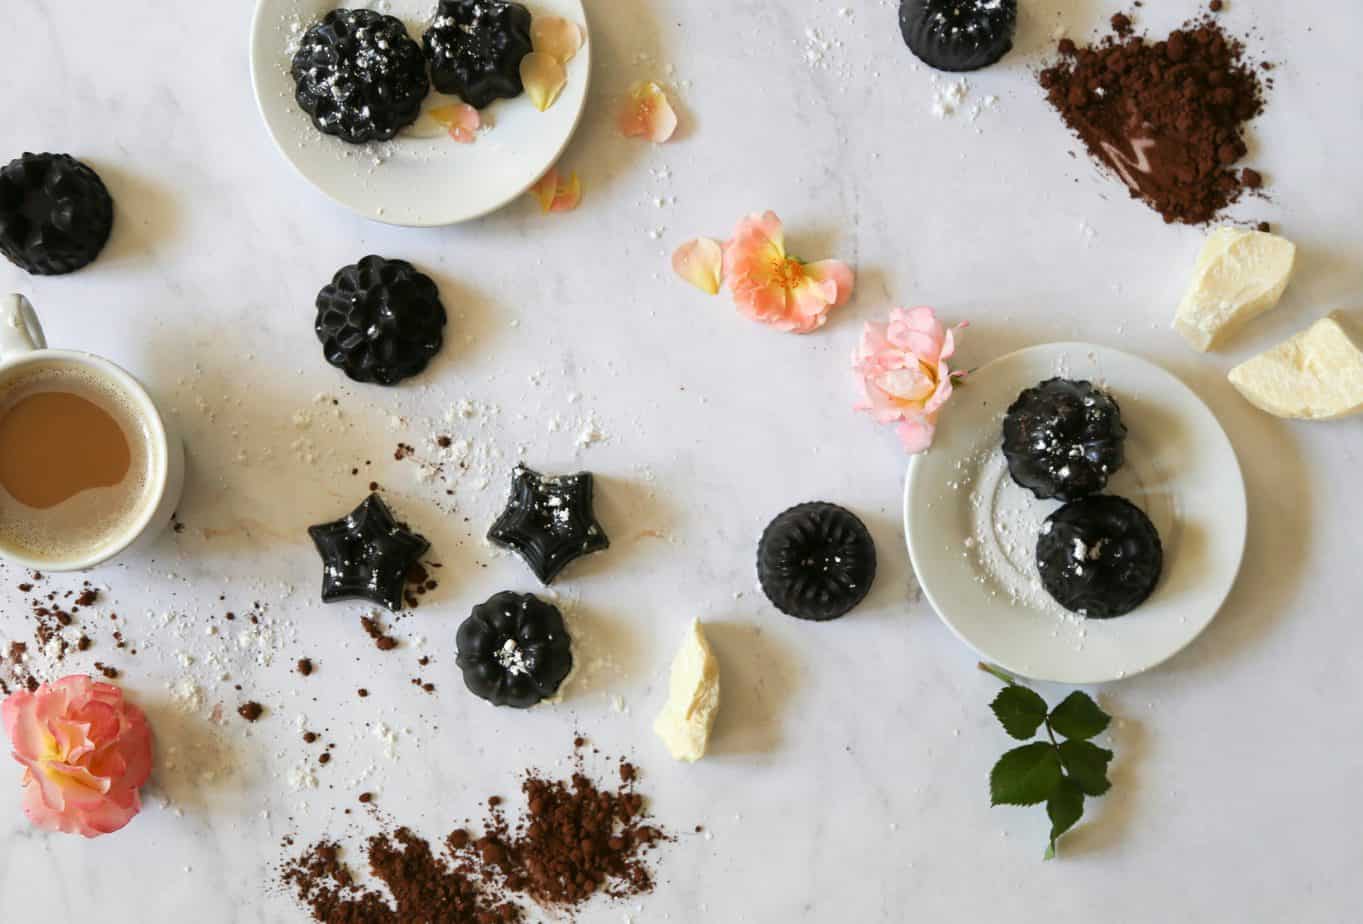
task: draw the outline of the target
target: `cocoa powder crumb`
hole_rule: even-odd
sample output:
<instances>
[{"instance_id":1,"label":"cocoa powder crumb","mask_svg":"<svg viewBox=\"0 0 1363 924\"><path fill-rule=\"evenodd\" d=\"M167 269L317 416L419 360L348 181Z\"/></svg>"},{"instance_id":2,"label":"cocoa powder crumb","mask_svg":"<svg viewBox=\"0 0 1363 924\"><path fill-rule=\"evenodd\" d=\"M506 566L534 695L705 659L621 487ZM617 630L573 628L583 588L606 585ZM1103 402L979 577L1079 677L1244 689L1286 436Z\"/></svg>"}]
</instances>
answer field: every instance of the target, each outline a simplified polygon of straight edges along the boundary
<instances>
[{"instance_id":1,"label":"cocoa powder crumb","mask_svg":"<svg viewBox=\"0 0 1363 924\"><path fill-rule=\"evenodd\" d=\"M296 667L298 673L306 677L311 675L315 669L312 661L308 658L302 658L297 663Z\"/></svg>"},{"instance_id":2,"label":"cocoa powder crumb","mask_svg":"<svg viewBox=\"0 0 1363 924\"><path fill-rule=\"evenodd\" d=\"M307 731L302 736L305 743L315 743L318 739L318 734L311 731Z\"/></svg>"},{"instance_id":3,"label":"cocoa powder crumb","mask_svg":"<svg viewBox=\"0 0 1363 924\"><path fill-rule=\"evenodd\" d=\"M240 716L249 722L256 722L263 714L264 708L260 703L253 701L249 701L238 707L238 712Z\"/></svg>"}]
</instances>

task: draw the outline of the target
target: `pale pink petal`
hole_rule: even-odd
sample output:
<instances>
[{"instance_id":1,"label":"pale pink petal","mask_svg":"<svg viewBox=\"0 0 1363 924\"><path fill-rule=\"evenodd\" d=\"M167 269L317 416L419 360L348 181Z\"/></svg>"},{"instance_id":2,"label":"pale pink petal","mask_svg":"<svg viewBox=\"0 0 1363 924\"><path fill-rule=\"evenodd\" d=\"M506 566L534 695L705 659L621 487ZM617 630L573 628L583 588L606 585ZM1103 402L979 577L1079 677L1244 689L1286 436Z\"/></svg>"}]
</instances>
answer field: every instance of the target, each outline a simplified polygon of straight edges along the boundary
<instances>
[{"instance_id":1,"label":"pale pink petal","mask_svg":"<svg viewBox=\"0 0 1363 924\"><path fill-rule=\"evenodd\" d=\"M549 55L565 65L575 56L584 43L584 31L577 23L555 16L534 17L531 30L532 44L534 51Z\"/></svg>"},{"instance_id":2,"label":"pale pink petal","mask_svg":"<svg viewBox=\"0 0 1363 924\"><path fill-rule=\"evenodd\" d=\"M459 143L470 144L476 140L476 134L481 125L481 116L475 108L465 103L458 103L430 109L429 115L446 128L451 138Z\"/></svg>"},{"instance_id":3,"label":"pale pink petal","mask_svg":"<svg viewBox=\"0 0 1363 924\"><path fill-rule=\"evenodd\" d=\"M701 237L693 239L680 246L672 255L672 266L677 275L702 291L710 295L716 295L720 288L722 279L723 251L721 246L716 240Z\"/></svg>"},{"instance_id":4,"label":"pale pink petal","mask_svg":"<svg viewBox=\"0 0 1363 924\"><path fill-rule=\"evenodd\" d=\"M669 140L677 129L678 119L665 92L656 82L647 81L633 84L622 105L617 122L620 132L627 137L643 137L660 144Z\"/></svg>"},{"instance_id":5,"label":"pale pink petal","mask_svg":"<svg viewBox=\"0 0 1363 924\"><path fill-rule=\"evenodd\" d=\"M579 177L575 172L565 181L556 167L550 169L532 188L532 192L539 202L543 212L564 212L574 210L580 202L582 192Z\"/></svg>"},{"instance_id":6,"label":"pale pink petal","mask_svg":"<svg viewBox=\"0 0 1363 924\"><path fill-rule=\"evenodd\" d=\"M817 281L831 281L835 286L835 295L832 301L833 308L842 305L850 298L854 288L854 275L848 264L835 260L825 260L805 264L805 274Z\"/></svg>"},{"instance_id":7,"label":"pale pink petal","mask_svg":"<svg viewBox=\"0 0 1363 924\"><path fill-rule=\"evenodd\" d=\"M911 454L919 454L926 451L931 447L935 434L935 421L927 416L903 421L897 429L897 433L906 451Z\"/></svg>"},{"instance_id":8,"label":"pale pink petal","mask_svg":"<svg viewBox=\"0 0 1363 924\"><path fill-rule=\"evenodd\" d=\"M567 82L567 75L563 64L555 57L549 54L536 51L528 54L520 61L520 73L525 90L530 99L539 111L546 111L557 99Z\"/></svg>"}]
</instances>

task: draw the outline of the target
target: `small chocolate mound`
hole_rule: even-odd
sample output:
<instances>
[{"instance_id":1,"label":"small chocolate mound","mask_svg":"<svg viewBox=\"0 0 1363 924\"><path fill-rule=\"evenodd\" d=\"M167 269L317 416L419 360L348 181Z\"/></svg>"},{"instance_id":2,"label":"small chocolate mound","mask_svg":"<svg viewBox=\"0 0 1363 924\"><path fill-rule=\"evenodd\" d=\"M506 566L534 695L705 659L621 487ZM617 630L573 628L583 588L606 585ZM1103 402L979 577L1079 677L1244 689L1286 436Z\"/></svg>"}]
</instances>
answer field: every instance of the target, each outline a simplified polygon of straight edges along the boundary
<instances>
[{"instance_id":1,"label":"small chocolate mound","mask_svg":"<svg viewBox=\"0 0 1363 924\"><path fill-rule=\"evenodd\" d=\"M33 275L58 275L70 273L94 261L110 236L114 218L113 200L96 171L67 154L25 154L0 169L0 253L20 268Z\"/></svg>"},{"instance_id":2,"label":"small chocolate mound","mask_svg":"<svg viewBox=\"0 0 1363 924\"><path fill-rule=\"evenodd\" d=\"M1131 19L1120 13L1111 21L1115 33L1086 48L1066 38L1059 43L1060 61L1040 72L1039 79L1050 103L1096 161L1115 173L1128 186L1131 196L1144 201L1167 221L1197 225L1212 221L1247 189L1256 189L1254 173L1237 175L1234 166L1247 153L1244 124L1261 113L1265 105L1258 71L1246 61L1243 42L1228 35L1210 18L1184 25L1159 42L1131 33Z\"/></svg>"},{"instance_id":3,"label":"small chocolate mound","mask_svg":"<svg viewBox=\"0 0 1363 924\"><path fill-rule=\"evenodd\" d=\"M1065 505L1043 524L1036 551L1039 574L1046 591L1065 608L1091 619L1110 619L1128 614L1147 600L1157 586L1163 569L1163 548L1157 530L1146 514L1124 498L1107 495L1096 495Z\"/></svg>"},{"instance_id":4,"label":"small chocolate mound","mask_svg":"<svg viewBox=\"0 0 1363 924\"><path fill-rule=\"evenodd\" d=\"M501 592L475 608L457 631L458 663L468 690L494 705L527 708L553 696L572 668L571 638L556 607L532 595Z\"/></svg>"},{"instance_id":5,"label":"small chocolate mound","mask_svg":"<svg viewBox=\"0 0 1363 924\"><path fill-rule=\"evenodd\" d=\"M291 73L296 84L296 100L320 131L352 144L389 140L402 128L415 121L430 86L422 50L397 18L368 10L337 9L330 12L305 32L292 62Z\"/></svg>"},{"instance_id":6,"label":"small chocolate mound","mask_svg":"<svg viewBox=\"0 0 1363 924\"><path fill-rule=\"evenodd\" d=\"M315 329L327 362L343 371L356 382L394 385L421 372L442 347L447 315L434 282L407 262L368 255L352 265L341 268L317 296Z\"/></svg>"},{"instance_id":7,"label":"small chocolate mound","mask_svg":"<svg viewBox=\"0 0 1363 924\"><path fill-rule=\"evenodd\" d=\"M264 714L264 708L260 703L253 701L249 701L239 706L238 711L239 715L248 722L255 722Z\"/></svg>"},{"instance_id":8,"label":"small chocolate mound","mask_svg":"<svg viewBox=\"0 0 1363 924\"><path fill-rule=\"evenodd\" d=\"M906 43L915 56L934 69L951 72L974 71L995 63L1011 50L1017 25L1017 0L901 0L899 17L901 32Z\"/></svg>"},{"instance_id":9,"label":"small chocolate mound","mask_svg":"<svg viewBox=\"0 0 1363 924\"><path fill-rule=\"evenodd\" d=\"M432 80L438 91L459 96L463 101L481 110L499 98L512 98L524 92L519 67L523 58L532 51L531 13L523 4L501 0L440 0L432 24L423 35L424 52L429 60Z\"/></svg>"},{"instance_id":10,"label":"small chocolate mound","mask_svg":"<svg viewBox=\"0 0 1363 924\"><path fill-rule=\"evenodd\" d=\"M780 514L764 531L758 548L758 577L764 592L774 605L786 614L803 620L826 621L839 618L859 604L869 592L874 581L877 561L874 543L863 522L848 510L832 504L816 502L798 505Z\"/></svg>"},{"instance_id":11,"label":"small chocolate mound","mask_svg":"<svg viewBox=\"0 0 1363 924\"><path fill-rule=\"evenodd\" d=\"M1022 392L1008 410L1003 423L1003 451L1013 480L1041 499L1057 498L1068 502L1104 490L1108 480L1125 462L1124 448L1127 431L1117 402L1111 395L1094 387L1090 382L1053 378Z\"/></svg>"}]
</instances>

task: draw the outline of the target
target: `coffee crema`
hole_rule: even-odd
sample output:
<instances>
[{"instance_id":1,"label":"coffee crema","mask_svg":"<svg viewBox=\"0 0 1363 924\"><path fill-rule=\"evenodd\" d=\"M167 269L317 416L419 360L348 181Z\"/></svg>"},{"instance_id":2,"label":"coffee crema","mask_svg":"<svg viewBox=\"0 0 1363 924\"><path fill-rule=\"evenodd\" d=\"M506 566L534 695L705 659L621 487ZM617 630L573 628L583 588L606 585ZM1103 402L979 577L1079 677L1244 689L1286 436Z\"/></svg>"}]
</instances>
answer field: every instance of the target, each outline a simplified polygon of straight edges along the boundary
<instances>
[{"instance_id":1,"label":"coffee crema","mask_svg":"<svg viewBox=\"0 0 1363 924\"><path fill-rule=\"evenodd\" d=\"M20 372L0 384L0 544L26 558L53 562L93 556L120 537L150 501L152 458L150 438L132 401L113 384L82 367L56 362Z\"/></svg>"}]
</instances>

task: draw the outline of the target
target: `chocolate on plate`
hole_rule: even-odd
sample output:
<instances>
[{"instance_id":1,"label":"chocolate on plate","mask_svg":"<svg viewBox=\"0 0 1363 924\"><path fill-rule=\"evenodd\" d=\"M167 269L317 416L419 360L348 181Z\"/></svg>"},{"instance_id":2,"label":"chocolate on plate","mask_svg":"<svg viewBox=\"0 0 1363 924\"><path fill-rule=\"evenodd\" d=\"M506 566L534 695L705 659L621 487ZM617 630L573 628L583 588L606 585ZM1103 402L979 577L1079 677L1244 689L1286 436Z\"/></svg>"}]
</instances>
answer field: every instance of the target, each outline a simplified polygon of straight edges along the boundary
<instances>
[{"instance_id":1,"label":"chocolate on plate","mask_svg":"<svg viewBox=\"0 0 1363 924\"><path fill-rule=\"evenodd\" d=\"M403 592L409 571L429 548L427 540L398 524L378 494L373 494L343 519L310 527L308 532L323 560L322 601L333 602L354 599L364 599L396 611L403 607Z\"/></svg>"},{"instance_id":2,"label":"chocolate on plate","mask_svg":"<svg viewBox=\"0 0 1363 924\"><path fill-rule=\"evenodd\" d=\"M1012 49L1018 14L1017 0L901 0L900 25L903 38L912 52L926 64L938 70L956 72L977 70L996 62Z\"/></svg>"},{"instance_id":3,"label":"chocolate on plate","mask_svg":"<svg viewBox=\"0 0 1363 924\"><path fill-rule=\"evenodd\" d=\"M1146 601L1157 585L1163 569L1163 548L1157 530L1146 514L1126 499L1108 495L1094 495L1065 505L1042 525L1036 553L1041 582L1049 594L1066 609L1092 619L1106 619L1126 615Z\"/></svg>"},{"instance_id":4,"label":"chocolate on plate","mask_svg":"<svg viewBox=\"0 0 1363 924\"><path fill-rule=\"evenodd\" d=\"M33 275L59 275L76 271L94 260L107 242L113 225L113 201L102 181L93 169L66 154L25 154L0 169L0 253L20 268Z\"/></svg>"},{"instance_id":5,"label":"chocolate on plate","mask_svg":"<svg viewBox=\"0 0 1363 924\"><path fill-rule=\"evenodd\" d=\"M494 705L527 708L553 696L572 669L571 639L557 608L533 595L501 592L475 608L457 632L458 661L467 689Z\"/></svg>"},{"instance_id":6,"label":"chocolate on plate","mask_svg":"<svg viewBox=\"0 0 1363 924\"><path fill-rule=\"evenodd\" d=\"M587 472L562 476L546 476L519 465L513 472L512 488L507 507L489 531L488 538L495 544L512 549L520 555L542 583L548 585L566 565L580 557L609 547L609 540L593 513L593 475Z\"/></svg>"},{"instance_id":7,"label":"chocolate on plate","mask_svg":"<svg viewBox=\"0 0 1363 924\"><path fill-rule=\"evenodd\" d=\"M502 0L441 0L431 25L424 34L423 43L435 88L442 93L456 95L473 107L482 109L498 98L512 98L524 92L519 67L523 58L532 51L531 30L532 15L523 4Z\"/></svg>"},{"instance_id":8,"label":"chocolate on plate","mask_svg":"<svg viewBox=\"0 0 1363 924\"><path fill-rule=\"evenodd\" d=\"M839 618L859 604L869 592L875 578L877 561L873 540L862 521L850 511L830 503L815 502L802 504L785 511L769 524L758 543L758 576L763 590L774 605L786 614L803 620L826 621Z\"/></svg>"},{"instance_id":9,"label":"chocolate on plate","mask_svg":"<svg viewBox=\"0 0 1363 924\"><path fill-rule=\"evenodd\" d=\"M318 294L315 328L327 361L357 382L392 385L423 371L431 358L441 349L447 316L434 282L405 261L369 255L352 265L341 268Z\"/></svg>"},{"instance_id":10,"label":"chocolate on plate","mask_svg":"<svg viewBox=\"0 0 1363 924\"><path fill-rule=\"evenodd\" d=\"M1022 392L1008 410L1003 425L1003 450L1013 480L1042 499L1056 498L1066 502L1103 491L1109 479L1125 462L1124 445L1127 433L1117 401L1111 395L1093 386L1091 382L1052 378Z\"/></svg>"},{"instance_id":11,"label":"chocolate on plate","mask_svg":"<svg viewBox=\"0 0 1363 924\"><path fill-rule=\"evenodd\" d=\"M296 87L296 100L320 131L352 144L388 140L417 119L430 86L421 46L407 34L406 28L398 18L369 10L336 9L306 31L293 58L291 71Z\"/></svg>"}]
</instances>

